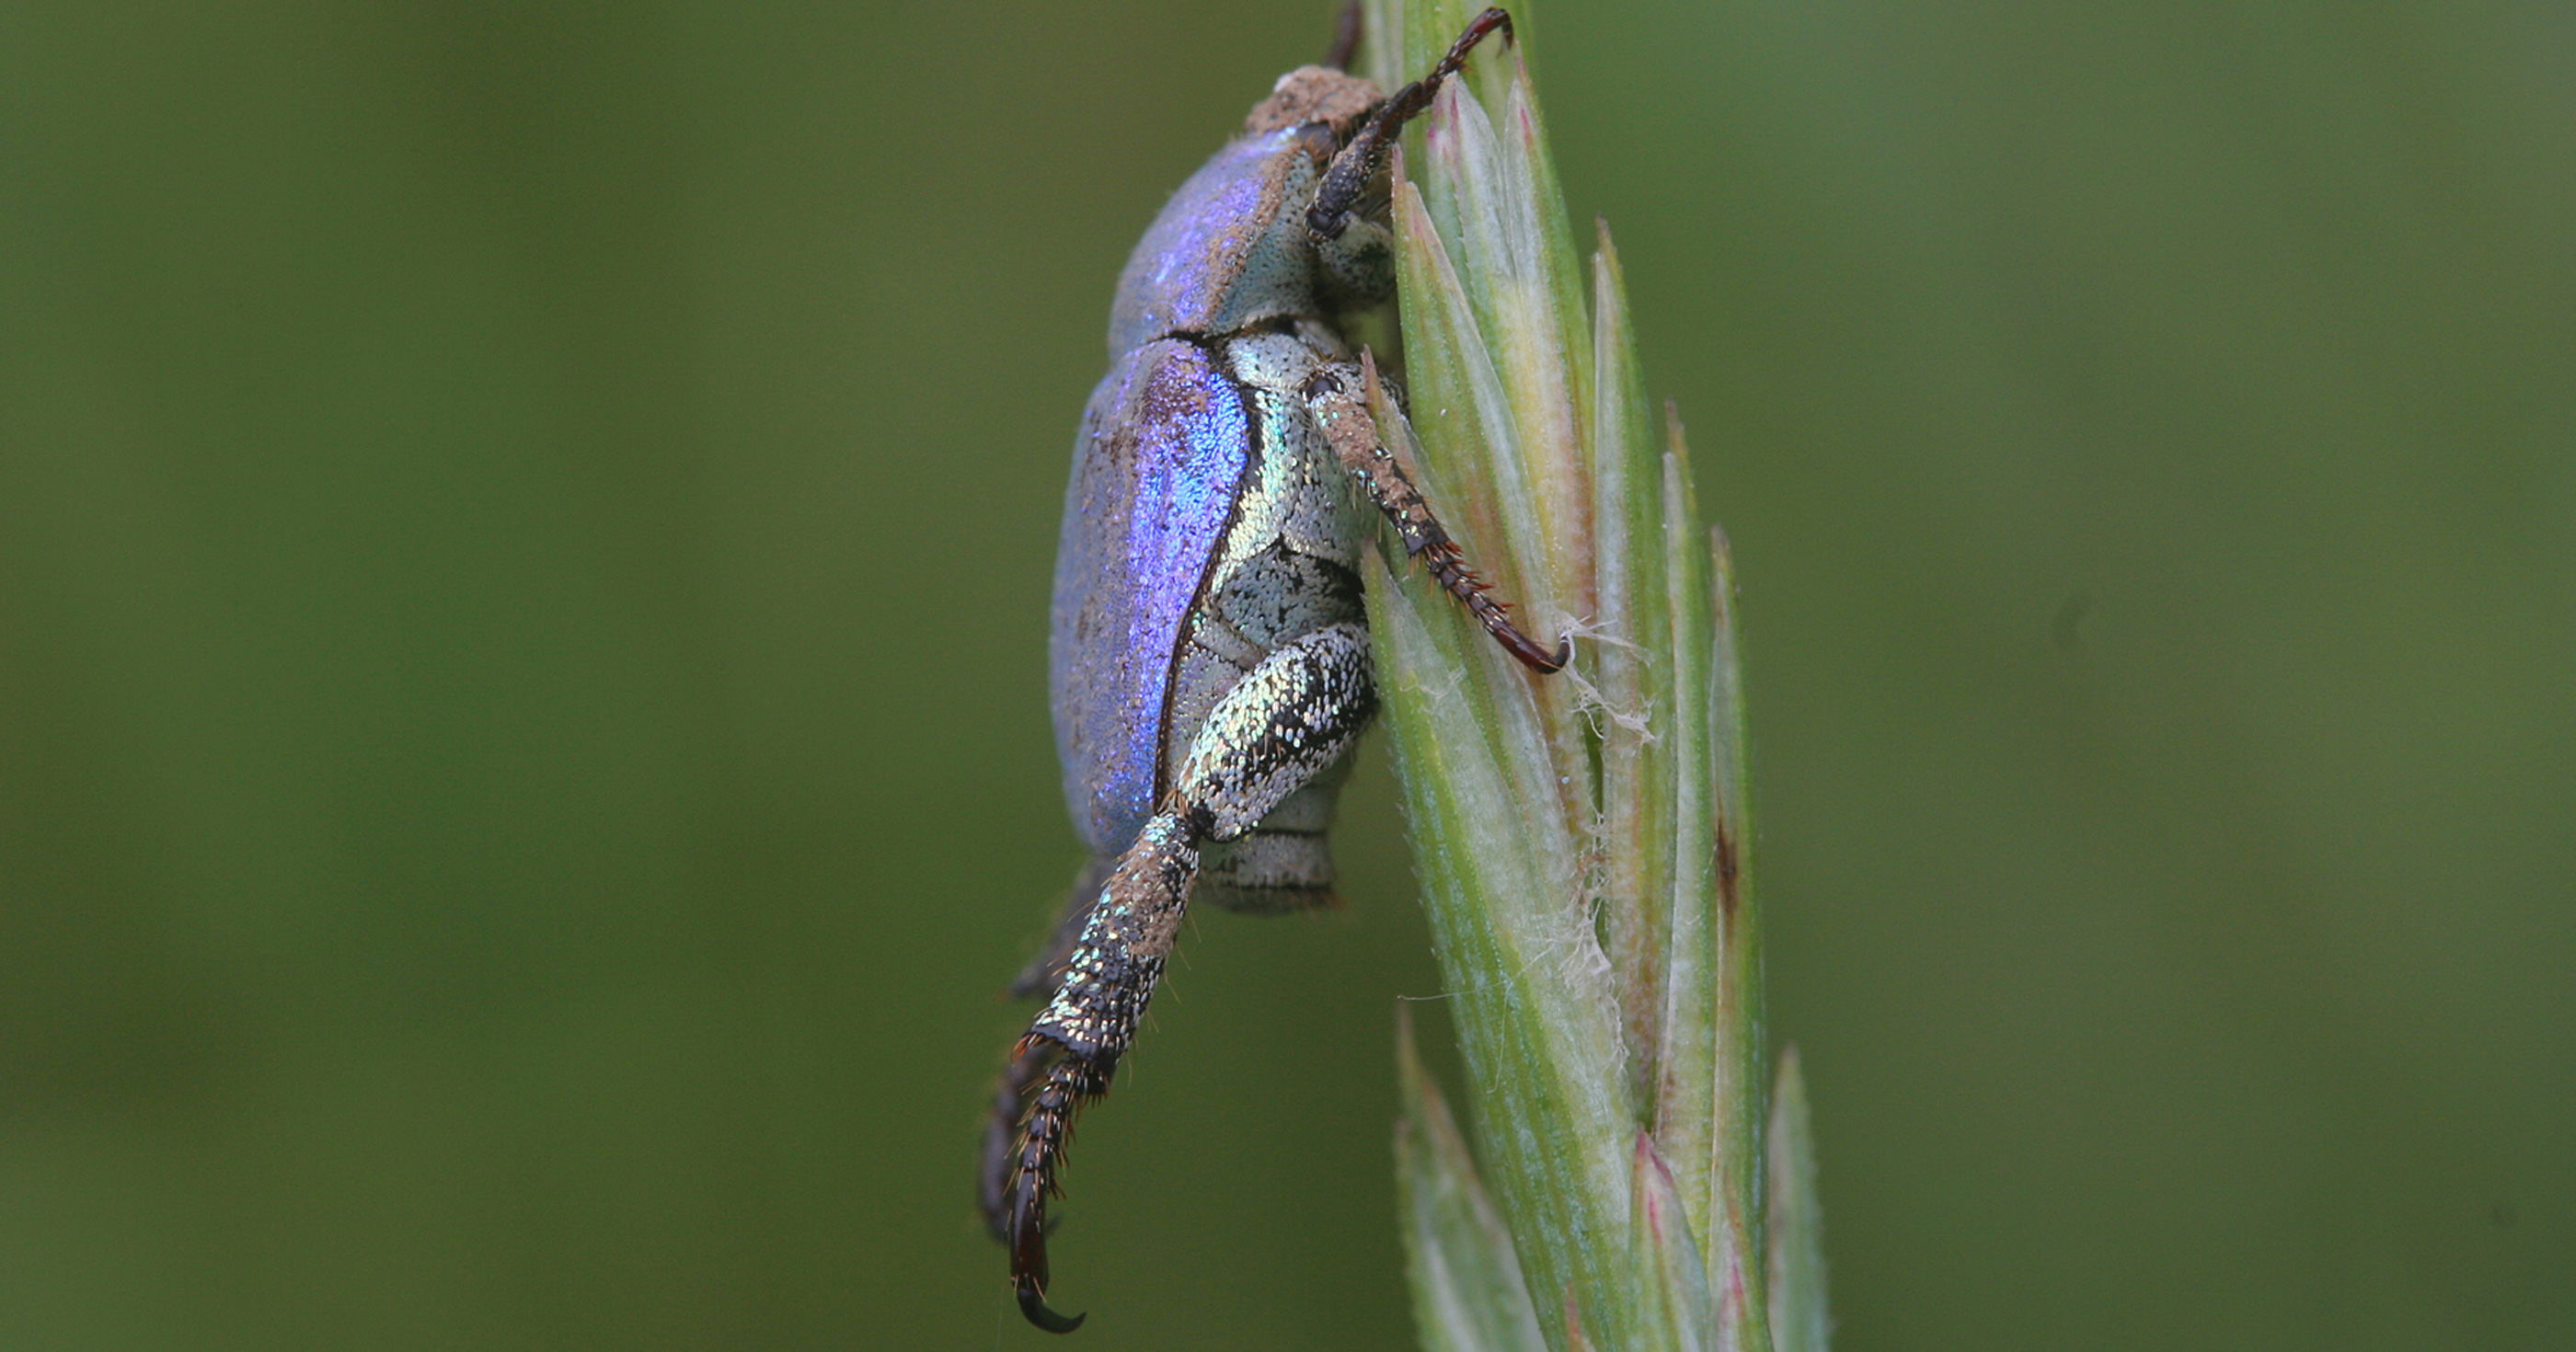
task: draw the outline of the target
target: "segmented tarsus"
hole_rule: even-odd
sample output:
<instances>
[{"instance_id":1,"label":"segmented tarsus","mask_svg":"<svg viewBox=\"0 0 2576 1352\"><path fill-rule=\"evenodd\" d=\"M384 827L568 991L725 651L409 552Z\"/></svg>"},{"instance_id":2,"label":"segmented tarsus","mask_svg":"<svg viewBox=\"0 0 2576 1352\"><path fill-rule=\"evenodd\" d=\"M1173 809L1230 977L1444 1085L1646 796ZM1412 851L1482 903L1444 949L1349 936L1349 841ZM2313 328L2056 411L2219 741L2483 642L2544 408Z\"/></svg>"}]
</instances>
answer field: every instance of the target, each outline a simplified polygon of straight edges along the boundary
<instances>
[{"instance_id":1,"label":"segmented tarsus","mask_svg":"<svg viewBox=\"0 0 2576 1352\"><path fill-rule=\"evenodd\" d=\"M1526 635L1509 618L1510 605L1491 596L1488 584L1464 563L1463 549L1443 531L1436 540L1429 540L1412 554L1423 560L1433 579L1465 606L1473 617L1514 657L1542 675L1562 670L1571 659L1571 639L1562 639L1553 654Z\"/></svg>"},{"instance_id":2,"label":"segmented tarsus","mask_svg":"<svg viewBox=\"0 0 2576 1352\"><path fill-rule=\"evenodd\" d=\"M1019 1155L1007 1192L1007 1237L1012 1249L1015 1292L1023 1315L1041 1328L1070 1333L1086 1316L1063 1316L1046 1305L1045 1292L1050 1280L1046 1241L1046 1200L1061 1193L1055 1172L1071 1139L1075 1116L1082 1105L1105 1094L1109 1081L1108 1069L1033 1033L1014 1048L1013 1067L1045 1058L1051 1060L1024 1117L1016 1124Z\"/></svg>"}]
</instances>

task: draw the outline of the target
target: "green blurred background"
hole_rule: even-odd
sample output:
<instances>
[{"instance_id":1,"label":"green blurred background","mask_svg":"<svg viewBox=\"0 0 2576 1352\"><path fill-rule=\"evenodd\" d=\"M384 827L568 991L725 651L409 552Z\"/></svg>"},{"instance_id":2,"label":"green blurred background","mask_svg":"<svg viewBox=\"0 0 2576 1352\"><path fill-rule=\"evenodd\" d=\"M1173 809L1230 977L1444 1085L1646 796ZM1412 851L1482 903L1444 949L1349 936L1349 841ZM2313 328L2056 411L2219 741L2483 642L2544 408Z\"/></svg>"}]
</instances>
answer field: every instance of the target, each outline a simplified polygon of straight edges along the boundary
<instances>
[{"instance_id":1,"label":"green blurred background","mask_svg":"<svg viewBox=\"0 0 2576 1352\"><path fill-rule=\"evenodd\" d=\"M1331 4L312 4L0 6L0 1345L12 1348L1030 1348L969 1202L981 1097L1023 1014L997 997L1074 867L1044 710L1044 613L1065 461L1119 262L1155 208L1281 70L1320 53ZM1801 1046L1813 1090L1841 1348L2525 1348L2576 1346L2576 11L2559 0L2451 5L1815 0L1562 4L1527 25L1573 210L1617 227L1654 391L1677 398L1747 589L1775 1035ZM1344 913L1198 923L1122 1090L1085 1122L1056 1273L1094 1349L1406 1346L1388 1155L1394 1002L1438 990L1376 753L1346 801Z\"/></svg>"}]
</instances>

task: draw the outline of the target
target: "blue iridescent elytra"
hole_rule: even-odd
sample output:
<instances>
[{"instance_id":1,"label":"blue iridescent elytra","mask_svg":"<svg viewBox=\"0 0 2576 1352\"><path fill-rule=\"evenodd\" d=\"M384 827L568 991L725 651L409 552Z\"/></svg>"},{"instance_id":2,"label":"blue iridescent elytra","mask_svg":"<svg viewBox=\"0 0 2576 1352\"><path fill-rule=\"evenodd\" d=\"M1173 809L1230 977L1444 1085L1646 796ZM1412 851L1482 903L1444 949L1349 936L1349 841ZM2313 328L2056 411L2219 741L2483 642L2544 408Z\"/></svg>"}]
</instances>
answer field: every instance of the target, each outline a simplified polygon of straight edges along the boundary
<instances>
[{"instance_id":1,"label":"blue iridescent elytra","mask_svg":"<svg viewBox=\"0 0 2576 1352\"><path fill-rule=\"evenodd\" d=\"M1325 839L1350 748L1376 710L1358 568L1382 516L1404 548L1518 659L1544 674L1567 661L1524 635L1466 567L1460 551L1381 440L1363 401L1368 379L1335 323L1347 310L1383 303L1393 291L1385 202L1385 145L1486 33L1510 28L1502 10L1487 10L1426 78L1385 99L1371 84L1324 66L1291 71L1251 113L1243 132L1180 188L1138 244L1120 280L1109 327L1112 368L1093 394L1075 443L1051 614L1050 694L1069 810L1089 858L1053 942L1015 987L1051 998L1013 1051L988 1122L980 1200L995 1234L1009 1246L1016 1299L1032 1324L1063 1333L1080 1324L1047 1306L1047 1204L1075 1111L1105 1090L1138 1025L1190 901L1259 914L1327 904L1335 878Z\"/></svg>"},{"instance_id":2,"label":"blue iridescent elytra","mask_svg":"<svg viewBox=\"0 0 2576 1352\"><path fill-rule=\"evenodd\" d=\"M1243 397L1199 347L1160 339L1122 355L1095 395L1080 441L1065 509L1053 616L1052 697L1066 796L1084 844L1097 856L1113 855L1134 839L1160 786L1166 730L1162 716L1185 623L1214 562L1253 449Z\"/></svg>"}]
</instances>

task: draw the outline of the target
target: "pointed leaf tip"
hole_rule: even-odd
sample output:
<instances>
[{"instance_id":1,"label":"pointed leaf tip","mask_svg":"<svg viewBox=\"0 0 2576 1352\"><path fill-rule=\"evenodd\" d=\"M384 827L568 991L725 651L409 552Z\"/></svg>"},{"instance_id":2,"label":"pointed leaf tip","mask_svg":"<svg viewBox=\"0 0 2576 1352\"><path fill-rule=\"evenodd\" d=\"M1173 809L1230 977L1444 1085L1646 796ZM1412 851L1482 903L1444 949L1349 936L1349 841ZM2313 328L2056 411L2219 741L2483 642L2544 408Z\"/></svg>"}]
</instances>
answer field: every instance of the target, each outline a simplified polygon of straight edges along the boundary
<instances>
[{"instance_id":1,"label":"pointed leaf tip","mask_svg":"<svg viewBox=\"0 0 2576 1352\"><path fill-rule=\"evenodd\" d=\"M1781 1055L1768 1136L1770 1190L1768 1211L1770 1319L1776 1352L1827 1352L1830 1330L1812 1128L1798 1051L1791 1045Z\"/></svg>"},{"instance_id":2,"label":"pointed leaf tip","mask_svg":"<svg viewBox=\"0 0 2576 1352\"><path fill-rule=\"evenodd\" d=\"M1418 1334L1426 1352L1545 1352L1545 1341L1509 1232L1482 1185L1465 1142L1435 1082L1422 1067L1415 1047L1410 1011L1398 1005L1398 1057L1403 1110L1398 1122L1395 1146L1400 1196L1400 1225L1408 1259Z\"/></svg>"}]
</instances>

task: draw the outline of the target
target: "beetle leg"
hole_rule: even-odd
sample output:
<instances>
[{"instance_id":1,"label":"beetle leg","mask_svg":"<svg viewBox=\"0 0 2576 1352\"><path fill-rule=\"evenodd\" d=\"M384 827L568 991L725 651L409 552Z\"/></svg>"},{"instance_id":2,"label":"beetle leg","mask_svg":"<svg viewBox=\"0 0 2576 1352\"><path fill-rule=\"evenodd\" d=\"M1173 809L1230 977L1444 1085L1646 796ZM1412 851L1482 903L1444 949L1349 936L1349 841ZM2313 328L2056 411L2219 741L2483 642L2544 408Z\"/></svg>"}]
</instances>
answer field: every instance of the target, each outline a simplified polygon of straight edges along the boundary
<instances>
[{"instance_id":1,"label":"beetle leg","mask_svg":"<svg viewBox=\"0 0 2576 1352\"><path fill-rule=\"evenodd\" d=\"M1102 885L1114 861L1096 857L1087 863L1067 892L1060 918L1045 947L1015 976L1007 992L1012 999L1019 999L1049 993L1061 982L1067 962L1078 941Z\"/></svg>"},{"instance_id":2,"label":"beetle leg","mask_svg":"<svg viewBox=\"0 0 2576 1352\"><path fill-rule=\"evenodd\" d=\"M1383 171L1388 147L1401 132L1405 123L1428 107L1443 81L1461 70L1471 50L1498 28L1507 43L1513 39L1510 15L1499 7L1489 8L1468 24L1447 54L1421 79L1402 87L1379 107L1332 161L1307 215L1310 234L1321 244L1338 239L1360 213L1354 210Z\"/></svg>"},{"instance_id":3,"label":"beetle leg","mask_svg":"<svg viewBox=\"0 0 2576 1352\"><path fill-rule=\"evenodd\" d=\"M1009 1242L1006 1220L1011 1152L1031 1085L1046 1071L1049 1057L1015 1055L1003 1074L988 1115L979 1176L979 1204L996 1239ZM1096 857L1086 865L1068 893L1063 912L1047 944L1013 980L1007 993L1014 999L1050 992L1060 984L1113 861Z\"/></svg>"},{"instance_id":4,"label":"beetle leg","mask_svg":"<svg viewBox=\"0 0 2576 1352\"><path fill-rule=\"evenodd\" d=\"M1345 753L1377 708L1364 628L1356 624L1336 624L1309 633L1271 652L1211 708L1165 800L1109 874L1067 966L1064 982L1017 1046L996 1103L996 1114L1028 1104L1013 1151L988 1139L986 1206L1010 1245L1014 1285L1023 1314L1039 1328L1066 1333L1081 1324L1047 1306L1046 1207L1076 1111L1108 1090L1118 1059L1131 1044L1184 915L1202 842L1236 840Z\"/></svg>"},{"instance_id":5,"label":"beetle leg","mask_svg":"<svg viewBox=\"0 0 2576 1352\"><path fill-rule=\"evenodd\" d=\"M1330 69L1346 71L1357 51L1363 28L1362 0L1347 0L1337 17L1335 35L1326 57L1320 64Z\"/></svg>"},{"instance_id":6,"label":"beetle leg","mask_svg":"<svg viewBox=\"0 0 2576 1352\"><path fill-rule=\"evenodd\" d=\"M1384 444L1362 398L1370 373L1355 363L1333 363L1319 367L1299 389L1340 460L1396 529L1409 557L1422 561L1434 577L1514 657L1541 675L1560 671L1571 659L1570 640L1563 639L1552 654L1510 620L1507 607L1467 565L1460 547L1451 537L1405 469Z\"/></svg>"},{"instance_id":7,"label":"beetle leg","mask_svg":"<svg viewBox=\"0 0 2576 1352\"><path fill-rule=\"evenodd\" d=\"M1016 1176L1014 1151L1023 1119L1028 1113L1030 1089L1057 1062L1056 1049L1047 1044L1034 1045L1026 1037L1016 1046L996 1088L986 1123L978 1180L978 1202L990 1233L1000 1242L1010 1244L1010 1189Z\"/></svg>"}]
</instances>

